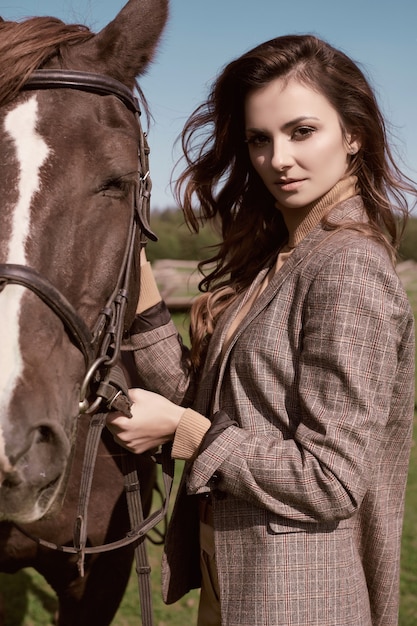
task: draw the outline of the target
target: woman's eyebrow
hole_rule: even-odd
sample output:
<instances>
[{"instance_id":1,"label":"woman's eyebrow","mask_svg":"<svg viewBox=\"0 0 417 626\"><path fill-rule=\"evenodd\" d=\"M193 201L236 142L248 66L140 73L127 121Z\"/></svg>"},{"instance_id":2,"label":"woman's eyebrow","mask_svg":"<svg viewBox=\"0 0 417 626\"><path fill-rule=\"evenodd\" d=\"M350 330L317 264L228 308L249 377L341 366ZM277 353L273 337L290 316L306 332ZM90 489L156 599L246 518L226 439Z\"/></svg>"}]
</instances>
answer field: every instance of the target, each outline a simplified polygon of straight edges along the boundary
<instances>
[{"instance_id":1,"label":"woman's eyebrow","mask_svg":"<svg viewBox=\"0 0 417 626\"><path fill-rule=\"evenodd\" d=\"M299 124L308 120L320 121L319 118L318 118L314 116L304 115L293 119L287 122L282 126L283 130L286 130L298 124ZM252 128L246 128L246 132L259 133L259 132L266 133L266 131L260 128L254 128L250 127Z\"/></svg>"},{"instance_id":2,"label":"woman's eyebrow","mask_svg":"<svg viewBox=\"0 0 417 626\"><path fill-rule=\"evenodd\" d=\"M307 115L303 115L293 119L289 121L283 125L283 129L287 129L294 126L307 120L311 120L318 121L320 119L314 116Z\"/></svg>"}]
</instances>

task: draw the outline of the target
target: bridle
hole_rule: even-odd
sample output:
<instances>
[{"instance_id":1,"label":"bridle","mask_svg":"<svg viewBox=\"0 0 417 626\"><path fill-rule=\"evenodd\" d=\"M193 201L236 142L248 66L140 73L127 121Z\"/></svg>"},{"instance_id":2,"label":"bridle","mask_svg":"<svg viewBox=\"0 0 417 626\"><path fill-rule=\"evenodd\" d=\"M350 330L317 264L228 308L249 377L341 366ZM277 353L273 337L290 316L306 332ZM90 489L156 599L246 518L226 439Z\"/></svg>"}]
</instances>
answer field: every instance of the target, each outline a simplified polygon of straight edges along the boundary
<instances>
[{"instance_id":1,"label":"bridle","mask_svg":"<svg viewBox=\"0 0 417 626\"><path fill-rule=\"evenodd\" d=\"M5 264L0 265L0 290L8 284L19 284L31 290L48 305L51 310L61 319L71 339L83 354L86 370L86 376L81 387L80 412L93 412L101 402L100 397L90 406L87 397L90 385L98 369L105 363L106 368L112 368L119 357L124 325L137 231L138 227L143 236L155 240L156 238L149 225L151 181L149 171L149 148L140 120L140 107L137 99L128 87L116 80L106 76L93 73L67 70L35 70L21 89L26 91L31 90L67 88L81 90L102 95L113 95L120 99L135 115L139 131L138 164L138 183L136 187L127 243L124 256L114 290L100 313L92 333L69 302L48 279L39 275L34 269L23 265Z\"/></svg>"},{"instance_id":2,"label":"bridle","mask_svg":"<svg viewBox=\"0 0 417 626\"><path fill-rule=\"evenodd\" d=\"M112 550L136 542L135 553L139 582L143 625L153 625L149 576L150 569L147 565L144 544L145 535L166 516L173 475L173 465L168 460L170 453L163 449L162 456L165 499L161 508L144 520L140 500L140 486L133 454L127 453L123 456L126 494L131 525L131 530L124 538L102 546L87 546L87 511L97 449L108 411L117 404L117 400L127 403L123 382L117 369L121 348L133 269L137 244L144 245L147 238L157 240L149 225L151 180L149 172L149 147L140 120L141 113L138 100L132 91L118 80L97 73L66 70L45 70L35 70L21 89L25 91L63 88L80 90L100 95L114 95L135 115L139 131L138 160L138 180L135 191L126 246L118 277L113 292L101 311L91 332L65 296L46 278L29 266L10 264L0 264L0 292L9 284L20 285L32 291L60 318L69 337L84 356L85 374L80 393L80 414L91 414L89 433L87 437L80 491L78 510L74 531L74 546L60 546L23 532L43 546L65 552L78 554L79 571L83 576L85 555Z\"/></svg>"}]
</instances>

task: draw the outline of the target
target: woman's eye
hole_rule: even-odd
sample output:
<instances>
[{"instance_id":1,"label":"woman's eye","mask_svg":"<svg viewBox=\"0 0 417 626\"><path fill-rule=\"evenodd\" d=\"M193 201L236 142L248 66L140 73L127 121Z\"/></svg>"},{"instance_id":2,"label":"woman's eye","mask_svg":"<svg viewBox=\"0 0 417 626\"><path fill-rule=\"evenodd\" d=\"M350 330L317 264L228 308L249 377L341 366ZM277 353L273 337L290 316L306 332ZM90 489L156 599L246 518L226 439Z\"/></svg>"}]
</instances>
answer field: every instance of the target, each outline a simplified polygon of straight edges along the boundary
<instances>
[{"instance_id":1,"label":"woman's eye","mask_svg":"<svg viewBox=\"0 0 417 626\"><path fill-rule=\"evenodd\" d=\"M248 145L257 146L255 147L260 147L264 146L269 143L269 138L265 135L260 134L258 135L253 135L248 138L245 140Z\"/></svg>"},{"instance_id":2,"label":"woman's eye","mask_svg":"<svg viewBox=\"0 0 417 626\"><path fill-rule=\"evenodd\" d=\"M304 126L303 127L299 127L294 130L292 134L292 139L296 140L297 141L301 141L308 138L309 137L315 132L315 128Z\"/></svg>"}]
</instances>

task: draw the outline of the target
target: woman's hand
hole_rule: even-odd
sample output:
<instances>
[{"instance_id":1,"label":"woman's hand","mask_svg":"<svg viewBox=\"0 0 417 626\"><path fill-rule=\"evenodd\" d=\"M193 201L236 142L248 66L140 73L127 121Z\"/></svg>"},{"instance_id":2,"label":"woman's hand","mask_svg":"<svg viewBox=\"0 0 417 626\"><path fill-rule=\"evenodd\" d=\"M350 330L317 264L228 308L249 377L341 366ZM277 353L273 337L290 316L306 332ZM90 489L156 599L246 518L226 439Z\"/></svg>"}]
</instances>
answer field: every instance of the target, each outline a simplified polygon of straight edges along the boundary
<instances>
[{"instance_id":1,"label":"woman's hand","mask_svg":"<svg viewBox=\"0 0 417 626\"><path fill-rule=\"evenodd\" d=\"M130 389L129 395L133 404L131 408L132 417L127 417L117 412L108 413L107 425L117 443L135 453L142 453L148 450L159 446L173 439L180 419L185 409L175 404L158 394L141 389Z\"/></svg>"}]
</instances>

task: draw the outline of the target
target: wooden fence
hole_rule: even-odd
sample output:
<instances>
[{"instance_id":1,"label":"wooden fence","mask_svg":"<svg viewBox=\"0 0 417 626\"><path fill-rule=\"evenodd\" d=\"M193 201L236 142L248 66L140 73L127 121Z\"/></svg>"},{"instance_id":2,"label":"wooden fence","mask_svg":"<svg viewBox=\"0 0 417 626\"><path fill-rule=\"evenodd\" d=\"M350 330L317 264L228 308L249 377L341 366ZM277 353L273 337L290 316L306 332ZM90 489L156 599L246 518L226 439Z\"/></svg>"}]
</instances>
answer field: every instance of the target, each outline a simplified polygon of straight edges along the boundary
<instances>
[{"instance_id":1,"label":"wooden fence","mask_svg":"<svg viewBox=\"0 0 417 626\"><path fill-rule=\"evenodd\" d=\"M197 261L182 261L167 259L155 261L153 265L153 269L156 280L162 296L170 310L175 311L185 311L189 309L193 299L198 293L198 284L202 277L197 268ZM417 278L417 262L409 260L398 264L397 269L399 276L405 287Z\"/></svg>"},{"instance_id":2,"label":"wooden fence","mask_svg":"<svg viewBox=\"0 0 417 626\"><path fill-rule=\"evenodd\" d=\"M192 300L198 293L198 284L202 278L197 267L197 261L182 261L167 259L155 261L152 266L156 281L160 290L162 296L170 310L175 311L185 311L190 308Z\"/></svg>"}]
</instances>

